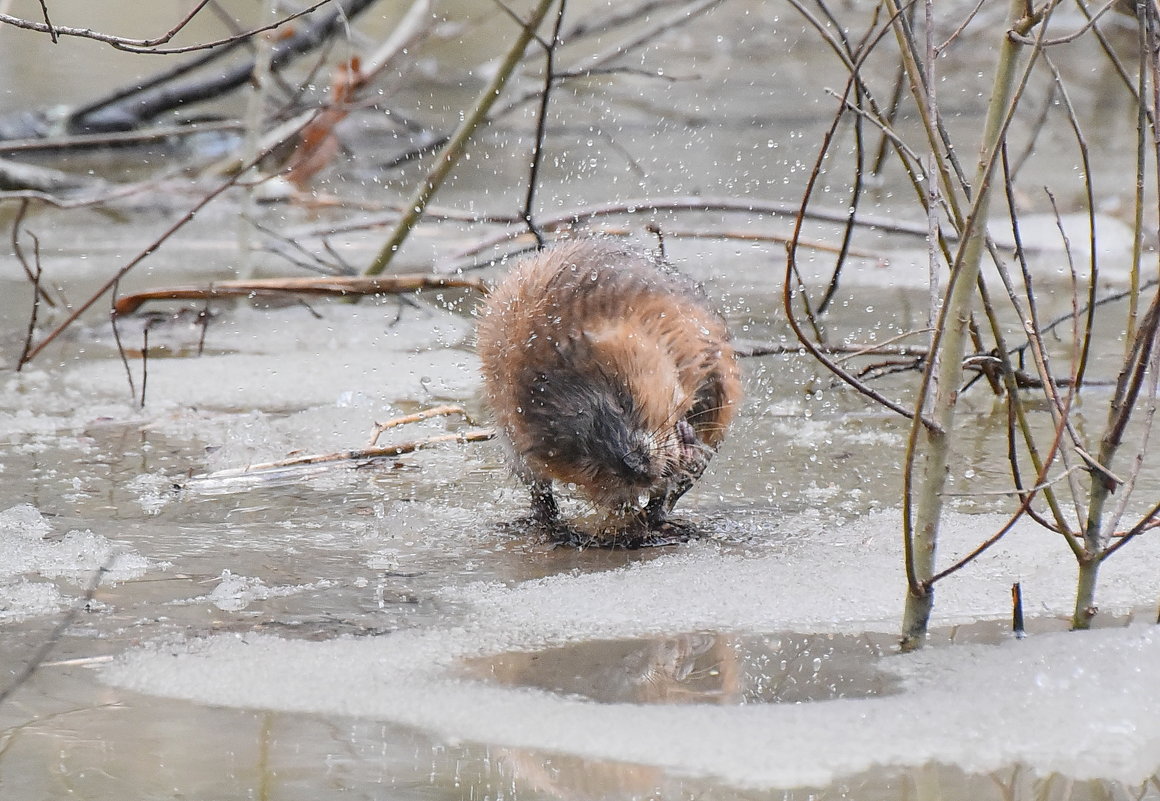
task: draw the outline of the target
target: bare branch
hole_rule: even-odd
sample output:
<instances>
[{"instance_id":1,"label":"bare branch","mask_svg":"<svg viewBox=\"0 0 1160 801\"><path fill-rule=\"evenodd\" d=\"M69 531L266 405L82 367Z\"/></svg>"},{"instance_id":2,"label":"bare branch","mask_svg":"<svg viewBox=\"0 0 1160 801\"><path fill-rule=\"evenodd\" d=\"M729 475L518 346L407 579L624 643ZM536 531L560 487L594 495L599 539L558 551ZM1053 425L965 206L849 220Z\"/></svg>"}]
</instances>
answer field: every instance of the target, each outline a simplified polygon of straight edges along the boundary
<instances>
[{"instance_id":1,"label":"bare branch","mask_svg":"<svg viewBox=\"0 0 1160 801\"><path fill-rule=\"evenodd\" d=\"M225 38L183 47L167 48L159 47L171 41L211 0L200 0L180 22L161 36L150 39L136 39L107 34L85 28L55 26L30 21L0 13L0 24L7 24L15 27L49 34L55 43L60 35L90 39L107 44L119 50L144 54L167 55L210 49L249 39L258 34L273 30L311 13L332 1L322 0L303 10L288 15L272 23Z\"/></svg>"}]
</instances>

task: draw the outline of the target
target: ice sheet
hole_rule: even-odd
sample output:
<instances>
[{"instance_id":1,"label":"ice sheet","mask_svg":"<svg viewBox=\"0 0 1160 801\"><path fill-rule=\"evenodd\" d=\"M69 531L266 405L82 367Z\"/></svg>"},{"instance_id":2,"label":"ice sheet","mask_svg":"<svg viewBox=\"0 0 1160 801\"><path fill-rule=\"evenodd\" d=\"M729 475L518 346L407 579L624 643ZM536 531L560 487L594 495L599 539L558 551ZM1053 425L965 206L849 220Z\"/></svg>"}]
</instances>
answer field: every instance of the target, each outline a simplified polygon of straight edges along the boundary
<instances>
[{"instance_id":1,"label":"ice sheet","mask_svg":"<svg viewBox=\"0 0 1160 801\"><path fill-rule=\"evenodd\" d=\"M906 676L906 690L897 696L791 705L740 706L600 704L533 690L502 688L456 678L450 669L461 657L544 647L570 641L698 630L769 631L894 631L903 590L895 510L833 527L818 515L785 521L791 536L784 548L758 549L750 556L727 555L711 544L694 545L668 556L601 573L559 575L518 584L481 583L445 593L445 599L470 605L466 618L442 629L408 630L381 637L310 643L265 636L222 636L154 645L129 653L103 674L109 682L136 690L215 704L373 717L422 727L452 741L468 740L659 766L676 772L715 777L740 787L766 788L821 784L875 766L918 766L934 760L981 772L1016 763L1073 777L1141 781L1160 766L1160 681L1160 630L1147 626L1037 636L999 646L946 646L913 656L888 658L886 663ZM1069 552L1049 534L1022 525L977 564L956 575L939 592L936 624L1007 615L1010 582L1021 579L1030 611L1067 611L1075 572ZM1144 538L1106 564L1099 599L1104 612L1152 603L1160 593L1160 547ZM1002 523L1002 517L951 515L944 530L948 551L964 549Z\"/></svg>"}]
</instances>

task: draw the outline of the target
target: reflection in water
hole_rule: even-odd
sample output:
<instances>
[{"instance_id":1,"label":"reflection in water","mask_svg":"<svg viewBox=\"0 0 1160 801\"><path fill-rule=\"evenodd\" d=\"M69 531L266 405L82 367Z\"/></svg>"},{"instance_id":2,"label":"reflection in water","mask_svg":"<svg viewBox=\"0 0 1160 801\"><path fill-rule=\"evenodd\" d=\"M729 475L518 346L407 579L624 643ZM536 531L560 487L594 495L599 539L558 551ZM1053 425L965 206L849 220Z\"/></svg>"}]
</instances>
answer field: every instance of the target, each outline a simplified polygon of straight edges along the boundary
<instances>
[{"instance_id":1,"label":"reflection in water","mask_svg":"<svg viewBox=\"0 0 1160 801\"><path fill-rule=\"evenodd\" d=\"M470 661L467 674L507 684L581 696L604 703L718 703L723 704L794 703L874 696L896 692L898 680L877 668L877 658L891 651L896 638L889 635L856 635L784 633L765 636L695 633L652 639L588 641L531 653L514 652Z\"/></svg>"}]
</instances>

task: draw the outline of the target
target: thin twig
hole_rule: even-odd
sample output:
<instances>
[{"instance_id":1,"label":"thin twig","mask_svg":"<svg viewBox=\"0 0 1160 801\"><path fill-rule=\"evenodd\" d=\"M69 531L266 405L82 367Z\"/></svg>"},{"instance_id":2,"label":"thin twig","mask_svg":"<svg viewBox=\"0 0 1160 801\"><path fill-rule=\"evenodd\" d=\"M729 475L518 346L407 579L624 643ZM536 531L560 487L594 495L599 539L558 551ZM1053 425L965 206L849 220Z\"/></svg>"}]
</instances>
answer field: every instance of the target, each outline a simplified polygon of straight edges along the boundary
<instances>
[{"instance_id":1,"label":"thin twig","mask_svg":"<svg viewBox=\"0 0 1160 801\"><path fill-rule=\"evenodd\" d=\"M45 24L48 28L51 42L56 45L59 40L58 34L50 18L46 0L39 0L39 3L44 21Z\"/></svg>"},{"instance_id":2,"label":"thin twig","mask_svg":"<svg viewBox=\"0 0 1160 801\"><path fill-rule=\"evenodd\" d=\"M471 424L471 420L464 408L460 405L448 404L427 409L411 414L393 418L381 423L375 422L366 447L372 448L376 446L379 438L386 431L399 426L428 420L435 417L455 415L461 415Z\"/></svg>"},{"instance_id":3,"label":"thin twig","mask_svg":"<svg viewBox=\"0 0 1160 801\"><path fill-rule=\"evenodd\" d=\"M19 372L27 361L35 334L41 302L41 280L43 273L40 257L40 247L39 238L29 231L29 235L33 241L34 256L33 277L32 281L33 289L32 308L29 317L29 321L23 346L17 364L17 372ZM18 248L17 254L27 272L28 268L22 250ZM22 204L20 215L22 217L27 205L27 201Z\"/></svg>"},{"instance_id":4,"label":"thin twig","mask_svg":"<svg viewBox=\"0 0 1160 801\"><path fill-rule=\"evenodd\" d=\"M1096 202L1093 184L1094 173L1090 158L1090 149L1074 108L1060 74L1051 59L1045 55L1044 60L1051 71L1067 114L1067 118L1072 129L1081 158L1089 232L1088 251L1089 262L1088 287L1086 305L1087 311L1082 339L1078 352L1078 365L1074 371L1074 378L1077 387L1081 387L1086 373L1093 332L1095 303L1099 278L1099 255L1097 246L1096 211ZM1066 244L1067 239L1053 195L1051 201L1056 216L1057 224ZM1067 251L1069 265L1074 279L1074 266L1069 247ZM1076 308L1075 313L1078 321L1080 312Z\"/></svg>"},{"instance_id":5,"label":"thin twig","mask_svg":"<svg viewBox=\"0 0 1160 801\"><path fill-rule=\"evenodd\" d=\"M39 266L35 269L29 264L20 241L20 233L29 208L29 198L21 198L20 205L14 217L10 230L10 242L12 249L26 276L36 287L37 295L49 306L55 308L57 304L46 290L40 284L40 276ZM0 194L0 200L4 196Z\"/></svg>"},{"instance_id":6,"label":"thin twig","mask_svg":"<svg viewBox=\"0 0 1160 801\"><path fill-rule=\"evenodd\" d=\"M970 23L977 15L987 0L979 0L959 25L950 35L946 40L934 48L936 54L940 54L948 48L963 32Z\"/></svg>"},{"instance_id":7,"label":"thin twig","mask_svg":"<svg viewBox=\"0 0 1160 801\"><path fill-rule=\"evenodd\" d=\"M992 251L992 258L1010 301L1018 316L1031 331L1024 344L1009 351L1001 351L1000 355L1006 363L1005 375L1013 372L1010 355L1019 355L1021 364L1024 350L1039 348L1045 330L1040 322L1032 275L1027 261L1017 214L1007 149L1003 148L1001 154L1008 211L1015 248L1015 256L1020 268L1027 300L1027 311L1002 260ZM1038 474L1043 475L1045 466L1041 459L1021 397L1009 387L1008 394L1009 409L1013 411L1019 425L1027 451ZM1061 506L1053 491L1049 487L1043 493L1055 521L1053 529L1061 533L1078 559L1082 553L1082 543L1072 533ZM1074 505L1076 519L1083 519L1078 500L1081 492L1078 478L1072 472L1069 451L1065 449L1060 453L1069 479L1069 489ZM1013 443L1008 450L1014 480L1019 485L1019 471ZM1055 381L1045 369L1040 373L1041 387L1049 393L1048 384ZM1060 320L1072 319L1070 314ZM1029 513L1035 516L1035 512L1029 508ZM1036 356L1037 370L1040 362Z\"/></svg>"},{"instance_id":8,"label":"thin twig","mask_svg":"<svg viewBox=\"0 0 1160 801\"><path fill-rule=\"evenodd\" d=\"M863 191L865 157L866 159L862 115L856 115L854 119L854 147L855 157L853 186L851 186L848 218L843 227L842 242L829 283L818 305L818 314L824 314L837 293L842 269L846 262L855 229L855 222ZM837 20L830 18L841 33L842 40L846 51L856 58L856 54L861 52L874 33L879 7L875 6L873 18L857 48L853 51ZM861 81L857 81L854 86L855 100L853 105L860 108L863 103L864 89ZM830 9L823 3L819 4L828 15Z\"/></svg>"},{"instance_id":9,"label":"thin twig","mask_svg":"<svg viewBox=\"0 0 1160 801\"><path fill-rule=\"evenodd\" d=\"M1126 511L1138 480L1142 473L1146 456L1150 453L1149 443L1153 430L1157 409L1157 393L1160 386L1160 348L1154 348L1148 368L1149 380L1147 399L1144 404L1144 418L1139 435L1135 438L1136 452L1133 462L1121 489L1118 502L1104 525L1105 532L1111 532L1115 530Z\"/></svg>"},{"instance_id":10,"label":"thin twig","mask_svg":"<svg viewBox=\"0 0 1160 801\"><path fill-rule=\"evenodd\" d=\"M111 298L110 319L111 329L120 360L125 371L129 387L130 398L136 400L137 396L134 377L128 360L128 356L120 333L118 316L115 311L115 306L118 298L119 282L112 287L110 294Z\"/></svg>"},{"instance_id":11,"label":"thin twig","mask_svg":"<svg viewBox=\"0 0 1160 801\"><path fill-rule=\"evenodd\" d=\"M821 173L821 169L844 111L844 102L851 92L858 73L859 61L855 63L842 95L843 102L829 128L823 137L818 156L807 182L795 221L793 235L786 249L786 264L782 289L782 304L790 324L799 342L836 376L861 393L906 418L915 418L915 413L881 394L848 372L822 352L812 337L808 336L794 314L794 293L795 287L804 295L796 265L797 242L814 189Z\"/></svg>"},{"instance_id":12,"label":"thin twig","mask_svg":"<svg viewBox=\"0 0 1160 801\"><path fill-rule=\"evenodd\" d=\"M842 355L835 361L842 362L856 357L869 356L891 356L915 358L925 358L928 350L923 346L893 346L888 343L898 340L901 335L880 344L817 345L818 349L829 355ZM802 348L800 344L785 344L740 342L734 342L734 351L739 358L750 358L771 355L802 355Z\"/></svg>"},{"instance_id":13,"label":"thin twig","mask_svg":"<svg viewBox=\"0 0 1160 801\"><path fill-rule=\"evenodd\" d=\"M1014 40L1027 45L1038 45L1042 47L1049 47L1072 42L1094 27L1095 23L1120 0L1109 0L1093 15L1089 17L1086 23L1075 32L1059 37L1039 41L1020 34L1015 31L1010 31L1008 35Z\"/></svg>"},{"instance_id":14,"label":"thin twig","mask_svg":"<svg viewBox=\"0 0 1160 801\"><path fill-rule=\"evenodd\" d=\"M139 408L145 409L146 399L148 373L149 333L150 328L150 324L147 322L142 331L142 335L143 339L141 357L142 365L142 382L139 404Z\"/></svg>"},{"instance_id":15,"label":"thin twig","mask_svg":"<svg viewBox=\"0 0 1160 801\"><path fill-rule=\"evenodd\" d=\"M534 219L535 197L539 182L539 170L542 163L551 90L555 80L555 55L560 42L560 33L566 7L566 0L559 0L558 10L551 39L547 42L541 42L545 53L544 80L538 112L529 170L527 190L522 216L530 231L536 239L538 249L543 249L546 244L546 238Z\"/></svg>"},{"instance_id":16,"label":"thin twig","mask_svg":"<svg viewBox=\"0 0 1160 801\"><path fill-rule=\"evenodd\" d=\"M273 23L251 29L240 34L217 40L182 47L166 48L158 47L173 39L210 0L202 0L174 27L161 36L150 39L136 39L101 33L92 29L63 26L49 26L0 13L0 23L23 29L58 35L90 39L107 44L116 49L134 53L160 55L169 55L210 49L227 45L239 39L250 39L258 34L277 29L328 4L333 0L321 0L308 8L289 14Z\"/></svg>"}]
</instances>

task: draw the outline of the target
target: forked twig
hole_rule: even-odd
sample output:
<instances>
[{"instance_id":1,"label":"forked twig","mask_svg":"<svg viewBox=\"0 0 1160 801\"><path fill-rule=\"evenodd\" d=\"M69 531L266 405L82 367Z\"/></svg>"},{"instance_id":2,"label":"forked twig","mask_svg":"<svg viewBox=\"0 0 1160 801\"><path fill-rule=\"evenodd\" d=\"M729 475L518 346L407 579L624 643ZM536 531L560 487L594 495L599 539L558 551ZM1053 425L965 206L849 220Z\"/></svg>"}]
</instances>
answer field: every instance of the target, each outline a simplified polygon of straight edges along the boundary
<instances>
[{"instance_id":1,"label":"forked twig","mask_svg":"<svg viewBox=\"0 0 1160 801\"><path fill-rule=\"evenodd\" d=\"M66 26L56 26L30 21L0 13L0 24L7 24L15 27L49 34L55 42L57 36L67 36L90 39L109 45L116 49L134 53L161 55L169 55L210 49L226 45L238 40L250 39L258 34L277 29L328 4L332 0L321 0L308 8L289 14L270 24L251 29L236 35L221 39L182 47L164 48L159 47L172 40L211 0L200 0L180 22L161 36L150 39L136 39L98 32L91 29Z\"/></svg>"},{"instance_id":2,"label":"forked twig","mask_svg":"<svg viewBox=\"0 0 1160 801\"><path fill-rule=\"evenodd\" d=\"M386 431L401 425L425 421L435 417L455 415L462 415L467 422L474 425L470 417L461 405L449 404L423 410L415 413L394 418L381 423L377 422L374 425L366 447L371 448L375 447L381 435Z\"/></svg>"}]
</instances>

